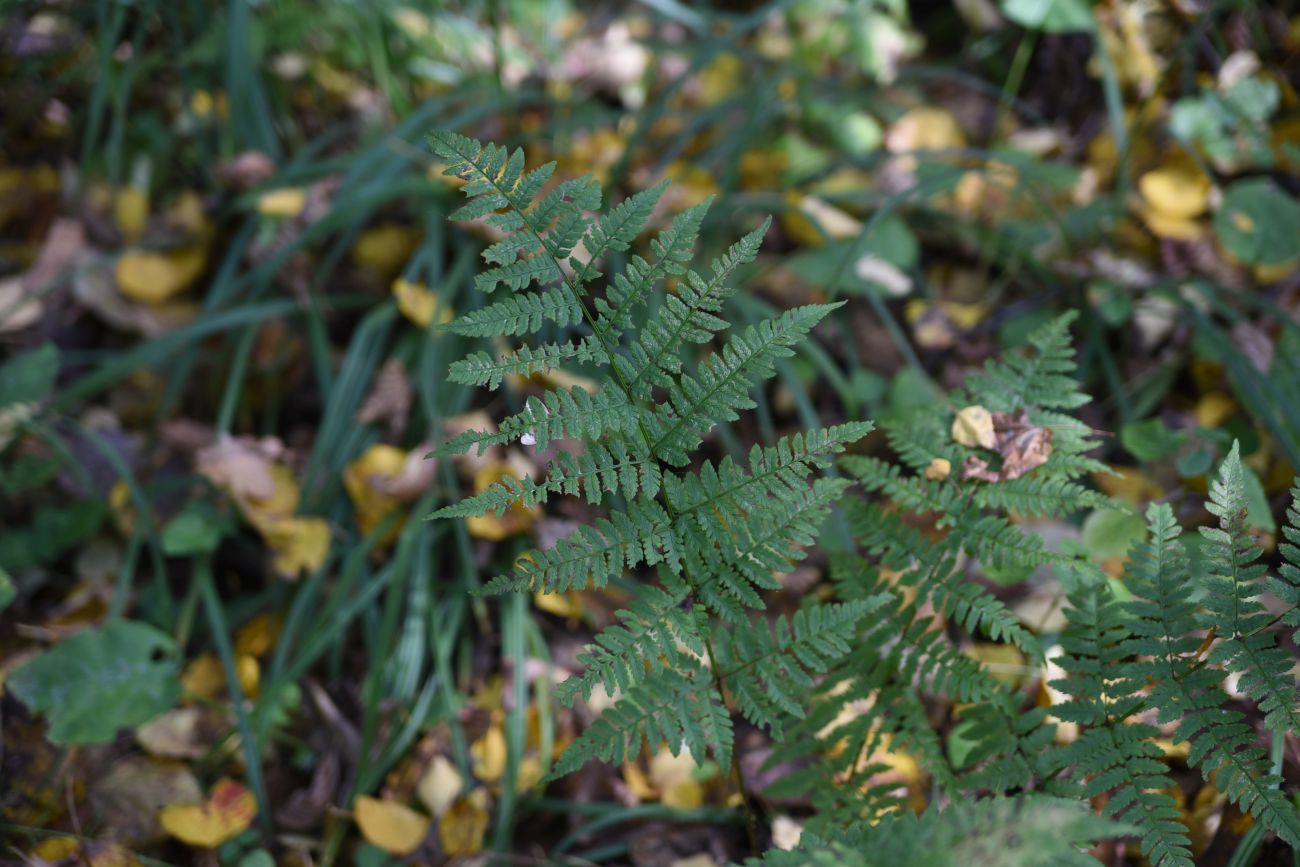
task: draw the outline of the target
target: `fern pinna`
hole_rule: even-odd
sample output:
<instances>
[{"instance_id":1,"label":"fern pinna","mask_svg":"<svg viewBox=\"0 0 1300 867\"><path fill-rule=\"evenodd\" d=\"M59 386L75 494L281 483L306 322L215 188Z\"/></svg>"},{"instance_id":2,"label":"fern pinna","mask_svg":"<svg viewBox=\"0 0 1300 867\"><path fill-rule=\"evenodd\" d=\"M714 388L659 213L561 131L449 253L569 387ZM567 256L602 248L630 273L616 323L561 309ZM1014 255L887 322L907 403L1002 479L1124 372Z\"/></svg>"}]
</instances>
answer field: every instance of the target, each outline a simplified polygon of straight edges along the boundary
<instances>
[{"instance_id":1,"label":"fern pinna","mask_svg":"<svg viewBox=\"0 0 1300 867\"><path fill-rule=\"evenodd\" d=\"M713 425L730 423L755 405L750 394L837 304L807 305L740 329L732 329L723 312L739 271L754 259L768 223L742 238L702 274L689 265L707 202L679 213L649 244L650 258L630 254L625 268L608 278L600 271L612 254L630 251L667 184L631 196L597 218L603 193L590 176L552 184L553 163L526 171L524 154L439 131L431 144L470 200L452 218L484 221L502 237L482 253L489 267L475 279L484 294L511 293L451 322L450 331L469 336L519 337L553 326L568 330L570 338L495 354L478 351L451 366L452 381L496 390L509 375L525 376L573 362L602 370L599 390L555 387L527 400L493 432L473 431L456 436L434 454L447 455L514 441L544 449L553 439L579 440L579 452L557 451L540 478L504 479L484 492L437 512L434 517L463 517L540 504L558 496L576 496L609 512L546 550L529 552L484 588L489 592L578 590L601 586L627 575L658 576L636 583L618 624L602 632L581 658L587 669L563 685L558 695L569 703L601 686L618 700L561 754L551 776L568 773L594 757L615 763L636 758L647 741L732 765L733 712L775 733L787 717L799 717L818 674L846 655L862 618L886 599L867 595L839 604L807 605L792 616L728 631L719 622L747 626L779 571L790 568L849 482L827 477L808 482L814 471L872 429L864 422L802 432L750 452L747 461L701 459L697 452ZM659 284L672 278L676 292L663 293Z\"/></svg>"}]
</instances>

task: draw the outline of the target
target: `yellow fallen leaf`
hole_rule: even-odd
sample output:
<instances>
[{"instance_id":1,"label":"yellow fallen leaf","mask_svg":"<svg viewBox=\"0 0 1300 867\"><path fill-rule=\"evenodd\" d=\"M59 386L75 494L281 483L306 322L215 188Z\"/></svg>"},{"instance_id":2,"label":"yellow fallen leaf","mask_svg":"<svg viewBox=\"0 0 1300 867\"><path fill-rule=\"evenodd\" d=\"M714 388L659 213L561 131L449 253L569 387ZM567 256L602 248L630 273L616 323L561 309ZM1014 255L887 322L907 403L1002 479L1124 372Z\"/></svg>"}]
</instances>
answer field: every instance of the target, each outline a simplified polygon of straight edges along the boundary
<instances>
[{"instance_id":1,"label":"yellow fallen leaf","mask_svg":"<svg viewBox=\"0 0 1300 867\"><path fill-rule=\"evenodd\" d=\"M891 125L885 135L885 145L891 151L897 153L918 150L945 150L965 147L966 141L964 134L955 116L945 109L927 106L922 106L910 110Z\"/></svg>"},{"instance_id":2,"label":"yellow fallen leaf","mask_svg":"<svg viewBox=\"0 0 1300 867\"><path fill-rule=\"evenodd\" d=\"M37 860L38 865L67 863L79 867L139 867L140 863L130 851L117 843L89 840L82 842L71 836L48 838L37 845L30 853L30 857Z\"/></svg>"},{"instance_id":3,"label":"yellow fallen leaf","mask_svg":"<svg viewBox=\"0 0 1300 867\"><path fill-rule=\"evenodd\" d=\"M224 690L226 681L223 668L215 656L210 654L204 654L189 662L182 673L181 682L184 694L189 698L213 700Z\"/></svg>"},{"instance_id":4,"label":"yellow fallen leaf","mask_svg":"<svg viewBox=\"0 0 1300 867\"><path fill-rule=\"evenodd\" d=\"M782 212L781 221L786 233L795 241L806 246L821 247L827 239L844 239L857 237L863 230L862 222L850 214L820 198L791 192L785 198L791 207Z\"/></svg>"},{"instance_id":5,"label":"yellow fallen leaf","mask_svg":"<svg viewBox=\"0 0 1300 867\"><path fill-rule=\"evenodd\" d=\"M399 271L414 251L420 237L420 231L393 223L376 226L367 230L360 235L352 251L352 258L356 264L384 275L392 275Z\"/></svg>"},{"instance_id":6,"label":"yellow fallen leaf","mask_svg":"<svg viewBox=\"0 0 1300 867\"><path fill-rule=\"evenodd\" d=\"M664 199L668 209L674 212L698 205L711 195L715 195L718 190L712 173L703 167L682 161L677 161L666 167L664 174L673 184L665 194Z\"/></svg>"},{"instance_id":7,"label":"yellow fallen leaf","mask_svg":"<svg viewBox=\"0 0 1300 867\"><path fill-rule=\"evenodd\" d=\"M1218 427L1236 412L1237 406L1231 396L1224 392L1214 391L1204 395L1197 403L1194 411L1197 422L1201 427L1210 428Z\"/></svg>"},{"instance_id":8,"label":"yellow fallen leaf","mask_svg":"<svg viewBox=\"0 0 1300 867\"><path fill-rule=\"evenodd\" d=\"M1178 220L1192 220L1205 213L1209 206L1210 180L1202 173L1180 166L1158 168L1143 174L1138 181L1139 191L1149 207L1163 217Z\"/></svg>"},{"instance_id":9,"label":"yellow fallen leaf","mask_svg":"<svg viewBox=\"0 0 1300 867\"><path fill-rule=\"evenodd\" d=\"M159 812L159 819L164 829L174 837L192 846L212 848L240 834L250 826L257 813L256 799L248 789L236 781L225 779L214 785L207 802L200 804L179 804L166 806Z\"/></svg>"},{"instance_id":10,"label":"yellow fallen leaf","mask_svg":"<svg viewBox=\"0 0 1300 867\"><path fill-rule=\"evenodd\" d=\"M583 610L580 594L575 592L557 593L550 593L538 591L534 593L534 604L540 610L569 619L576 619L580 617Z\"/></svg>"},{"instance_id":11,"label":"yellow fallen leaf","mask_svg":"<svg viewBox=\"0 0 1300 867\"><path fill-rule=\"evenodd\" d=\"M661 802L668 806L685 809L697 808L703 804L703 788L695 776L699 768L689 749L683 748L676 757L664 746L649 761L649 781L658 791Z\"/></svg>"},{"instance_id":12,"label":"yellow fallen leaf","mask_svg":"<svg viewBox=\"0 0 1300 867\"><path fill-rule=\"evenodd\" d=\"M368 842L394 855L406 855L416 850L426 838L431 826L431 819L401 803L362 795L354 800L354 815L362 834Z\"/></svg>"},{"instance_id":13,"label":"yellow fallen leaf","mask_svg":"<svg viewBox=\"0 0 1300 867\"><path fill-rule=\"evenodd\" d=\"M355 509L358 526L363 535L368 535L391 513L400 509L402 501L385 489L384 482L398 477L404 469L408 455L405 450L384 444L374 444L344 469L343 478L344 486ZM391 524L379 544L387 544L395 538L401 527L402 522L398 521Z\"/></svg>"},{"instance_id":14,"label":"yellow fallen leaf","mask_svg":"<svg viewBox=\"0 0 1300 867\"><path fill-rule=\"evenodd\" d=\"M460 795L463 785L463 778L451 761L444 756L439 755L434 758L417 783L417 794L435 817L441 817Z\"/></svg>"},{"instance_id":15,"label":"yellow fallen leaf","mask_svg":"<svg viewBox=\"0 0 1300 867\"><path fill-rule=\"evenodd\" d=\"M264 612L257 615L236 632L234 643L235 651L239 654L261 657L276 645L284 625L280 617Z\"/></svg>"},{"instance_id":16,"label":"yellow fallen leaf","mask_svg":"<svg viewBox=\"0 0 1300 867\"><path fill-rule=\"evenodd\" d=\"M291 517L268 524L263 531L266 540L273 553L272 564L277 573L288 579L296 579L303 572L313 573L321 567L328 555L330 544L330 530L326 519L314 517Z\"/></svg>"},{"instance_id":17,"label":"yellow fallen leaf","mask_svg":"<svg viewBox=\"0 0 1300 867\"><path fill-rule=\"evenodd\" d=\"M712 855L705 853L699 853L683 858L679 858L669 862L668 867L719 867L718 862L714 859Z\"/></svg>"},{"instance_id":18,"label":"yellow fallen leaf","mask_svg":"<svg viewBox=\"0 0 1300 867\"><path fill-rule=\"evenodd\" d=\"M468 795L455 801L440 819L438 829L444 855L451 858L476 854L481 851L483 836L487 829L489 821L486 792L481 789L476 789Z\"/></svg>"},{"instance_id":19,"label":"yellow fallen leaf","mask_svg":"<svg viewBox=\"0 0 1300 867\"><path fill-rule=\"evenodd\" d=\"M996 443L992 414L984 407L977 405L971 405L958 412L952 426L952 437L958 443L967 447L981 447L987 449L995 449Z\"/></svg>"},{"instance_id":20,"label":"yellow fallen leaf","mask_svg":"<svg viewBox=\"0 0 1300 867\"><path fill-rule=\"evenodd\" d=\"M113 201L114 219L128 244L136 242L142 235L149 217L149 203L147 190L133 186L119 189Z\"/></svg>"},{"instance_id":21,"label":"yellow fallen leaf","mask_svg":"<svg viewBox=\"0 0 1300 867\"><path fill-rule=\"evenodd\" d=\"M429 328L433 323L445 324L453 320L454 314L450 306L442 303L438 295L423 285L403 278L398 278L392 282L392 292L399 310L408 320L422 328Z\"/></svg>"},{"instance_id":22,"label":"yellow fallen leaf","mask_svg":"<svg viewBox=\"0 0 1300 867\"><path fill-rule=\"evenodd\" d=\"M500 780L505 772L507 761L507 744L502 728L498 725L493 725L479 738L470 745L473 773L480 780L486 783L494 783Z\"/></svg>"},{"instance_id":23,"label":"yellow fallen leaf","mask_svg":"<svg viewBox=\"0 0 1300 867\"><path fill-rule=\"evenodd\" d=\"M127 250L118 259L115 271L116 281L121 294L129 299L151 305L160 305L186 289L202 274L206 264L206 254L201 246L193 246L165 252L146 251L137 249Z\"/></svg>"},{"instance_id":24,"label":"yellow fallen leaf","mask_svg":"<svg viewBox=\"0 0 1300 867\"><path fill-rule=\"evenodd\" d=\"M306 205L306 192L300 187L288 187L270 191L261 195L258 199L256 205L257 211L265 216L276 218L293 218L298 216Z\"/></svg>"},{"instance_id":25,"label":"yellow fallen leaf","mask_svg":"<svg viewBox=\"0 0 1300 867\"><path fill-rule=\"evenodd\" d=\"M255 657L248 655L238 655L235 660L236 674L245 697L250 698L256 698L260 690L260 667Z\"/></svg>"},{"instance_id":26,"label":"yellow fallen leaf","mask_svg":"<svg viewBox=\"0 0 1300 867\"><path fill-rule=\"evenodd\" d=\"M933 458L925 470L924 477L928 480L940 481L947 478L951 471L951 462L943 458Z\"/></svg>"}]
</instances>

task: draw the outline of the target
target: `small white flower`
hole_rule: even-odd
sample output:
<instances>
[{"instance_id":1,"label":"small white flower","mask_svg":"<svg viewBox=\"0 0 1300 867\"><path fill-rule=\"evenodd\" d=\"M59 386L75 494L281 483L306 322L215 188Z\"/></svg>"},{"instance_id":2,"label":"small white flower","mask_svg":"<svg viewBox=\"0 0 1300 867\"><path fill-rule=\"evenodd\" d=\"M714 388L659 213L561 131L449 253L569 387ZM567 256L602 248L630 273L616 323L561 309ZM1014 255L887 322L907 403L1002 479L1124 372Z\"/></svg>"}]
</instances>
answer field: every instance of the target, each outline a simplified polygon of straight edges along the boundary
<instances>
[{"instance_id":1,"label":"small white flower","mask_svg":"<svg viewBox=\"0 0 1300 867\"><path fill-rule=\"evenodd\" d=\"M526 446L535 446L537 441L533 433L529 432L525 432L521 437L520 442Z\"/></svg>"}]
</instances>

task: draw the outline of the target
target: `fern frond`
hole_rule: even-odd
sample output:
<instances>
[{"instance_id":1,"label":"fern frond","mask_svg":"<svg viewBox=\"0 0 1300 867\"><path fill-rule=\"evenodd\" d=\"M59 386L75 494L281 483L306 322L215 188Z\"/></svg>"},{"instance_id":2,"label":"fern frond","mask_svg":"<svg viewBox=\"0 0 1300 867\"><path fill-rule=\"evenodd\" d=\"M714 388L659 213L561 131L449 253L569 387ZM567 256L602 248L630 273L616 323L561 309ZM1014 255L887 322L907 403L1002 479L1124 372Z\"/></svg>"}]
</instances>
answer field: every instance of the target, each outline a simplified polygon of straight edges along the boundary
<instances>
[{"instance_id":1,"label":"fern frond","mask_svg":"<svg viewBox=\"0 0 1300 867\"><path fill-rule=\"evenodd\" d=\"M740 240L712 265L711 276L707 281L692 271L687 271L678 288L678 295L667 295L658 313L647 322L638 340L629 346L627 355L618 360L631 393L642 399L649 399L655 386L668 387L682 371L682 361L678 351L684 343L705 343L730 324L719 317L724 301L736 291L728 282L736 270L754 259L771 222L770 216L761 227Z\"/></svg>"},{"instance_id":2,"label":"fern frond","mask_svg":"<svg viewBox=\"0 0 1300 867\"><path fill-rule=\"evenodd\" d=\"M618 389L606 389L592 394L580 387L547 391L540 397L529 397L523 410L503 420L495 433L473 430L462 433L437 448L432 454L439 457L465 453L476 446L480 456L489 446L506 444L520 440L525 435L531 435L538 448L544 448L551 440L563 438L588 439L595 440L609 433L629 434L637 430L639 413Z\"/></svg>"},{"instance_id":3,"label":"fern frond","mask_svg":"<svg viewBox=\"0 0 1300 867\"><path fill-rule=\"evenodd\" d=\"M1282 528L1279 549L1284 561L1280 568L1280 576L1269 580L1270 589L1288 608L1282 616L1282 623L1293 628L1292 641L1300 640L1300 478L1297 478L1291 492L1291 502L1286 514L1287 521Z\"/></svg>"},{"instance_id":4,"label":"fern frond","mask_svg":"<svg viewBox=\"0 0 1300 867\"><path fill-rule=\"evenodd\" d=\"M547 321L563 327L575 325L582 321L582 309L566 286L533 293L513 296L462 315L445 327L452 332L469 337L513 336L539 331Z\"/></svg>"},{"instance_id":5,"label":"fern frond","mask_svg":"<svg viewBox=\"0 0 1300 867\"><path fill-rule=\"evenodd\" d=\"M664 669L675 670L695 663L686 656L697 659L705 656L706 621L696 605L683 605L684 597L653 587L642 587L627 609L617 612L620 623L602 631L577 659L586 667L582 674L571 677L557 688L556 696L564 704L571 705L579 694L588 700L596 684L601 684L608 694L631 690Z\"/></svg>"},{"instance_id":6,"label":"fern frond","mask_svg":"<svg viewBox=\"0 0 1300 867\"><path fill-rule=\"evenodd\" d=\"M1201 527L1210 563L1206 576L1203 625L1216 628L1221 639L1210 651L1209 662L1239 675L1239 688L1254 699L1265 714L1264 723L1271 730L1300 733L1300 697L1292 670L1293 659L1277 645L1272 631L1266 631L1273 618L1257 599L1265 590L1263 578L1267 567L1258 562L1261 552L1248 533L1244 477L1238 446L1236 442L1222 465L1219 479L1212 484L1207 510L1219 518L1218 528Z\"/></svg>"},{"instance_id":7,"label":"fern frond","mask_svg":"<svg viewBox=\"0 0 1300 867\"><path fill-rule=\"evenodd\" d=\"M852 422L798 433L782 438L773 446L753 446L748 456L748 469L744 468L728 455L717 466L707 462L698 472L681 476L670 474L665 477L665 497L678 513L687 513L706 506L731 511L749 511L766 501L802 486L809 472L826 465L830 456L841 453L849 445L865 437L873 429L870 422Z\"/></svg>"},{"instance_id":8,"label":"fern frond","mask_svg":"<svg viewBox=\"0 0 1300 867\"><path fill-rule=\"evenodd\" d=\"M530 551L516 563L512 572L498 577L484 585L481 592L489 594L526 590L537 592L564 592L605 586L610 580L641 564L654 565L669 557L671 523L666 512L653 500L637 500L624 511L611 513L609 517L577 528L574 533L547 550Z\"/></svg>"},{"instance_id":9,"label":"fern frond","mask_svg":"<svg viewBox=\"0 0 1300 867\"><path fill-rule=\"evenodd\" d=\"M1071 311L1056 318L1032 332L1027 341L1034 351L1028 355L1007 354L1000 361L988 363L983 372L968 381L967 388L974 402L994 411L1014 411L1026 406L1049 408L1076 408L1088 402L1089 398L1080 392L1078 383L1074 376L1074 351L1068 329L1078 313Z\"/></svg>"},{"instance_id":10,"label":"fern frond","mask_svg":"<svg viewBox=\"0 0 1300 867\"><path fill-rule=\"evenodd\" d=\"M1134 546L1126 582L1136 598L1125 606L1131 615L1128 628L1135 634L1128 649L1139 657L1130 665L1132 678L1145 677L1153 681L1148 701L1161 723L1176 722L1175 739L1191 742L1188 760L1233 801L1294 846L1300 845L1300 821L1293 806L1277 787L1281 779L1269 773L1267 758L1241 713L1225 707L1227 699L1221 688L1223 674L1197 660L1199 644L1196 604L1188 598L1188 566L1172 510L1165 504L1153 504L1147 512L1151 538Z\"/></svg>"},{"instance_id":11,"label":"fern frond","mask_svg":"<svg viewBox=\"0 0 1300 867\"><path fill-rule=\"evenodd\" d=\"M608 362L608 355L598 341L589 336L578 341L561 344L545 344L535 349L525 346L496 358L484 351L476 351L453 363L449 368L448 379L453 382L473 386L482 386L495 391L505 377L512 376L526 377L558 368L567 362L603 365Z\"/></svg>"},{"instance_id":12,"label":"fern frond","mask_svg":"<svg viewBox=\"0 0 1300 867\"><path fill-rule=\"evenodd\" d=\"M588 259L585 265L571 259L570 264L576 271L575 284L583 285L601 274L595 270L600 260L609 253L626 251L645 226L662 195L669 185L669 180L664 180L652 188L637 193L629 197L598 220L592 222L587 234L582 243Z\"/></svg>"},{"instance_id":13,"label":"fern frond","mask_svg":"<svg viewBox=\"0 0 1300 867\"><path fill-rule=\"evenodd\" d=\"M844 302L832 304L803 306L786 311L775 319L763 320L732 338L719 353L710 356L700 367L696 375L682 375L668 391L668 403L657 408L648 425L652 452L669 465L681 466L689 463L689 454L702 440L703 435L717 422L729 422L738 418L738 411L755 406L749 392L755 382L773 375L776 360L793 354L792 347L803 340L820 320Z\"/></svg>"},{"instance_id":14,"label":"fern frond","mask_svg":"<svg viewBox=\"0 0 1300 867\"><path fill-rule=\"evenodd\" d=\"M558 778L572 772L594 758L613 764L636 760L648 740L652 745L665 741L676 756L684 745L697 759L711 753L724 768L730 762L734 733L729 713L716 694L712 680L698 663L686 659L679 668L662 670L653 682L644 683L622 694L617 703L606 711L561 753L548 779Z\"/></svg>"},{"instance_id":15,"label":"fern frond","mask_svg":"<svg viewBox=\"0 0 1300 867\"><path fill-rule=\"evenodd\" d=\"M1074 742L1055 751L1051 761L1070 770L1081 797L1094 798L1107 794L1105 815L1134 824L1139 829L1141 850L1154 867L1194 867L1187 827L1182 823L1179 808L1167 791L1174 786L1154 741L1160 730L1149 724L1128 720L1144 708L1145 671L1126 664L1132 651L1125 619L1107 584L1099 582L1085 586L1071 596L1071 621L1061 640L1065 655L1058 660L1067 676L1050 684L1071 698L1053 707L1053 713L1064 721L1078 723L1084 730Z\"/></svg>"},{"instance_id":16,"label":"fern frond","mask_svg":"<svg viewBox=\"0 0 1300 867\"><path fill-rule=\"evenodd\" d=\"M937 801L919 816L906 810L883 814L877 823L863 823L852 830L822 838L808 833L793 851L774 850L749 864L771 867L956 867L960 865L998 865L1002 867L1096 867L1100 863L1085 852L1101 839L1123 835L1128 827L1096 817L1083 805L1073 801L1034 794L1009 797L955 800L941 810Z\"/></svg>"},{"instance_id":17,"label":"fern frond","mask_svg":"<svg viewBox=\"0 0 1300 867\"><path fill-rule=\"evenodd\" d=\"M890 601L888 594L838 604L806 606L788 620L782 617L753 629L741 629L719 632L714 641L714 663L743 716L755 725L768 729L776 737L781 737L781 716L786 715L801 718L805 713L805 695L815 684L814 675L822 673L834 662L849 653L853 634L860 619Z\"/></svg>"},{"instance_id":18,"label":"fern frond","mask_svg":"<svg viewBox=\"0 0 1300 867\"><path fill-rule=\"evenodd\" d=\"M595 328L597 333L608 334L613 342L632 325L632 316L639 307L645 304L647 297L658 281L668 276L678 276L684 273L689 263L702 221L712 201L711 197L703 202L678 214L651 244L653 263L647 262L639 256L633 256L623 272L615 275L604 298L597 298L592 302L596 315Z\"/></svg>"},{"instance_id":19,"label":"fern frond","mask_svg":"<svg viewBox=\"0 0 1300 867\"><path fill-rule=\"evenodd\" d=\"M1075 482L1032 474L1009 480L976 486L974 490L974 504L982 508L1013 512L1023 517L1056 517L1072 515L1082 510L1114 507L1111 498Z\"/></svg>"}]
</instances>

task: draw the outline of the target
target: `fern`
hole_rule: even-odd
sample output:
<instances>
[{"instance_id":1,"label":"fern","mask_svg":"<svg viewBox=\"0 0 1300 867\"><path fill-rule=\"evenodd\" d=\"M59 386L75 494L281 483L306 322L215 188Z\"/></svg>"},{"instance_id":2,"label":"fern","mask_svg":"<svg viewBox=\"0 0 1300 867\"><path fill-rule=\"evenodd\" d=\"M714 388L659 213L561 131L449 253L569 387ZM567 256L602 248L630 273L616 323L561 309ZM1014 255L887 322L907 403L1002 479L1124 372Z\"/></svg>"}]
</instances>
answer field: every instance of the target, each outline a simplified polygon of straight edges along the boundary
<instances>
[{"instance_id":1,"label":"fern","mask_svg":"<svg viewBox=\"0 0 1300 867\"><path fill-rule=\"evenodd\" d=\"M1107 468L1094 457L1095 432L1072 414L1088 401L1075 378L1070 313L1037 329L1022 350L988 363L958 390L883 425L889 452L844 454L873 429L861 420L791 434L739 457L706 455L709 433L755 407L755 392L839 305L808 305L735 326L728 306L769 225L765 222L698 272L691 263L709 202L681 212L645 244L639 241L667 184L631 196L600 214L603 192L589 177L556 181L552 164L528 170L522 153L439 132L432 143L469 198L454 217L484 221L497 231L475 285L492 298L446 326L451 333L493 341L451 365L452 380L493 390L521 384L529 390L494 430L461 433L435 451L443 456L514 443L535 448L543 466L533 477L504 479L435 513L436 518L466 518L577 497L597 516L545 550L528 550L482 588L484 593L581 591L618 584L627 602L578 656L579 669L555 693L567 705L604 691L613 703L561 752L548 780L592 761L627 762L660 744L730 768L748 810L753 808L737 768L737 724L767 731L781 775L763 793L770 798L803 798L814 807L798 852L768 854L769 864L1095 864L1083 850L1101 837L1132 834L1155 867L1192 865L1190 838L1168 790L1174 785L1155 739L1165 725L1190 746L1187 761L1254 819L1293 846L1300 844L1300 819L1247 718L1223 688L1231 676L1277 738L1300 730L1293 660L1275 630L1300 631L1300 479L1281 536L1281 568L1273 576L1248 531L1244 472L1237 447L1226 458L1206 504L1217 524L1201 529L1205 566L1193 579L1172 510L1161 504L1147 509L1148 537L1133 547L1121 582L1132 596L1120 602L1101 570L1076 550L1051 551L1028 519L1070 520L1084 509L1117 508L1084 478ZM1012 644L1034 672L1046 644L1009 609L993 586L1050 570L1070 593L1057 688L1066 701L1039 708L1035 693L996 676L968 651L972 640ZM791 614L769 613L786 573L817 543L828 515L839 507L858 549L830 556L831 596L806 600ZM886 751L906 751L920 760L932 783L931 808L916 818L896 785L881 779ZM995 414L996 448L963 445L952 431L956 413L975 404ZM571 364L591 370L596 386L563 389L524 381L535 374ZM1055 719L1079 727L1077 739L1059 744ZM1287 606L1276 617L1260 598L1268 591Z\"/></svg>"},{"instance_id":2,"label":"fern","mask_svg":"<svg viewBox=\"0 0 1300 867\"><path fill-rule=\"evenodd\" d=\"M689 267L708 202L679 214L649 244L650 257L630 254L623 269L607 277L599 270L608 254L631 250L667 185L632 196L599 217L600 187L586 178L553 183L553 165L526 171L524 155L448 133L436 133L431 144L470 199L453 218L483 220L505 235L483 251L488 266L474 281L481 291L512 293L458 318L448 330L474 338L520 337L548 328L567 333L564 341L521 346L503 355L477 350L451 367L454 381L498 389L513 375L524 376L565 364L585 364L605 372L598 389L547 389L500 422L495 432L468 431L443 444L434 454L447 455L517 442L543 449L557 439L577 440L581 448L557 451L538 478L506 478L474 496L439 510L434 517L467 517L545 503L558 496L578 497L610 510L549 549L522 554L511 571L485 584L484 592L584 590L632 578L632 595L617 624L600 633L580 658L586 669L559 688L559 697L569 703L601 686L618 700L561 755L553 774L567 773L593 758L616 762L634 759L647 741L730 764L734 714L779 734L786 718L799 718L820 675L847 653L858 621L885 602L885 596L809 607L766 624L764 594L781 586L775 575L792 568L849 482L809 477L870 430L866 422L801 432L751 451L747 462L701 460L697 452L712 428L755 406L751 393L836 305L808 305L734 330L723 309L743 268L754 260L770 220L738 241L702 275ZM664 278L677 278L676 293L654 296ZM687 349L702 353L688 365Z\"/></svg>"},{"instance_id":3,"label":"fern","mask_svg":"<svg viewBox=\"0 0 1300 867\"><path fill-rule=\"evenodd\" d=\"M1134 824L1139 830L1142 854L1158 867L1191 867L1193 863L1187 829L1181 822L1177 804L1166 791L1175 787L1161 760L1161 751L1152 741L1160 732L1151 724L1131 720L1145 707L1143 669L1127 665L1132 650L1121 608L1105 583L1092 583L1072 595L1070 625L1061 641L1065 654L1059 663L1068 675L1050 684L1071 697L1052 709L1057 718L1080 725L1082 732L1074 742L1056 751L1053 761L1071 770L1080 797L1093 798L1107 794L1106 815Z\"/></svg>"}]
</instances>

